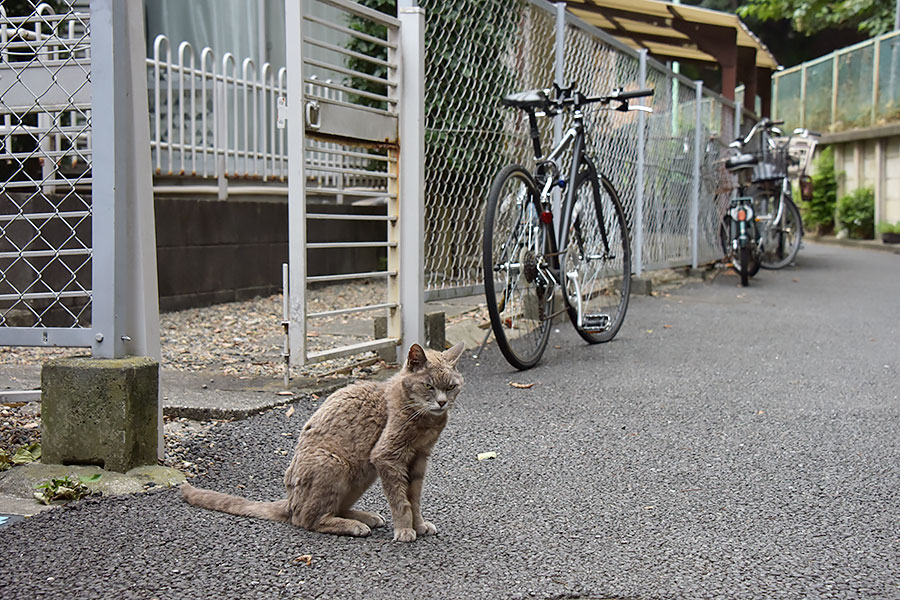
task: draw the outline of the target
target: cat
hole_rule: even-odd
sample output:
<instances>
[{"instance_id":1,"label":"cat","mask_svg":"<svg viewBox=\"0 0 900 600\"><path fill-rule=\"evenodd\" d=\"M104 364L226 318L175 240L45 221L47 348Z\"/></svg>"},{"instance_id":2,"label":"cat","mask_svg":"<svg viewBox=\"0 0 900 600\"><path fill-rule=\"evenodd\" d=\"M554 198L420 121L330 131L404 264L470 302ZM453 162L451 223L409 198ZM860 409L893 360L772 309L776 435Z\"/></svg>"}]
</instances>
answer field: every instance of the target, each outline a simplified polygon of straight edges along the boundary
<instances>
[{"instance_id":1,"label":"cat","mask_svg":"<svg viewBox=\"0 0 900 600\"><path fill-rule=\"evenodd\" d=\"M395 541L412 542L419 536L436 534L436 526L422 517L420 502L423 480L428 458L448 419L448 413L464 381L456 367L465 346L460 343L445 351L424 350L418 343L411 345L404 368L385 382L357 382L333 393L304 425L291 462L283 476L288 498L270 502L257 502L222 493L196 488L186 483L181 486L182 497L192 505L233 514L286 522L316 532L353 536L368 536L372 529L386 524L379 514L352 509L354 504L379 476L392 513Z\"/></svg>"}]
</instances>

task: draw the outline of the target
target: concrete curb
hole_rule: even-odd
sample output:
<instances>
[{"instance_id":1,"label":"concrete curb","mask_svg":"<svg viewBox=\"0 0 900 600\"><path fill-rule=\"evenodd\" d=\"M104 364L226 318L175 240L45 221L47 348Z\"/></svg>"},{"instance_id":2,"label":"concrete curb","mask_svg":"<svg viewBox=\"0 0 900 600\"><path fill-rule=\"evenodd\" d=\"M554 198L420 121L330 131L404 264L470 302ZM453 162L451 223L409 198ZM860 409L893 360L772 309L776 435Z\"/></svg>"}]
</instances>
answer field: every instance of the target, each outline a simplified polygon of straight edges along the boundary
<instances>
[{"instance_id":1,"label":"concrete curb","mask_svg":"<svg viewBox=\"0 0 900 600\"><path fill-rule=\"evenodd\" d=\"M878 251L900 255L900 244L886 244L878 240L863 240L843 239L832 236L806 236L803 240L815 243Z\"/></svg>"}]
</instances>

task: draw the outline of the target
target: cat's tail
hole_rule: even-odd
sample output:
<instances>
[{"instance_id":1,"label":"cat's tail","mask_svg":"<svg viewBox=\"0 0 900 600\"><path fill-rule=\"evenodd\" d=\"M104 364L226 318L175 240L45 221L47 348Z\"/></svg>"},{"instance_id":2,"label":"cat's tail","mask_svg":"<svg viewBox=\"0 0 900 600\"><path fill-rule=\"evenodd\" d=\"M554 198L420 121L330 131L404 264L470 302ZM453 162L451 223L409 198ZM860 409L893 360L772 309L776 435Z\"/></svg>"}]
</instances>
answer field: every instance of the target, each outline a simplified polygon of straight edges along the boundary
<instances>
[{"instance_id":1,"label":"cat's tail","mask_svg":"<svg viewBox=\"0 0 900 600\"><path fill-rule=\"evenodd\" d=\"M219 511L239 516L253 517L285 522L292 521L287 499L270 502L251 501L240 497L194 487L187 483L183 483L180 487L183 498L190 504L203 508Z\"/></svg>"}]
</instances>

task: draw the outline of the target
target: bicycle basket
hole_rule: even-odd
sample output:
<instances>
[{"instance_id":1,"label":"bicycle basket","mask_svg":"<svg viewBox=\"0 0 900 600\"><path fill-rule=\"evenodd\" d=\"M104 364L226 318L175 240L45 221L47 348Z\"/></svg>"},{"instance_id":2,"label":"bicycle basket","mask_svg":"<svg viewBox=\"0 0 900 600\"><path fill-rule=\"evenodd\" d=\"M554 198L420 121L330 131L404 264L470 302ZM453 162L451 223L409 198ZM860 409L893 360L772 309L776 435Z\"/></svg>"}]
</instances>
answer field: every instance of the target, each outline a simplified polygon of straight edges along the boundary
<instances>
[{"instance_id":1,"label":"bicycle basket","mask_svg":"<svg viewBox=\"0 0 900 600\"><path fill-rule=\"evenodd\" d=\"M754 183L769 181L783 178L787 176L787 168L790 163L786 145L778 145L775 149L770 149L764 153L760 151L753 152L759 161L753 170L752 181Z\"/></svg>"}]
</instances>

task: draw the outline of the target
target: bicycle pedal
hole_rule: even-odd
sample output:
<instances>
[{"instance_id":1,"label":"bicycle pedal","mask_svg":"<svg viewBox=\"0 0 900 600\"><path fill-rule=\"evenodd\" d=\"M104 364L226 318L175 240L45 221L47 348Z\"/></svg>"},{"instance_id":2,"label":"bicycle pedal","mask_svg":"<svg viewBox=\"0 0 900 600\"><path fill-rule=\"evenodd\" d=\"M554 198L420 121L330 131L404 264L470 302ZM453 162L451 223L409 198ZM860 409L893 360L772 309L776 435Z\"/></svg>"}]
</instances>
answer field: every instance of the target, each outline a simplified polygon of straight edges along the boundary
<instances>
[{"instance_id":1,"label":"bicycle pedal","mask_svg":"<svg viewBox=\"0 0 900 600\"><path fill-rule=\"evenodd\" d=\"M583 316L583 331L590 333L601 333L609 329L611 320L609 314L587 314Z\"/></svg>"}]
</instances>

